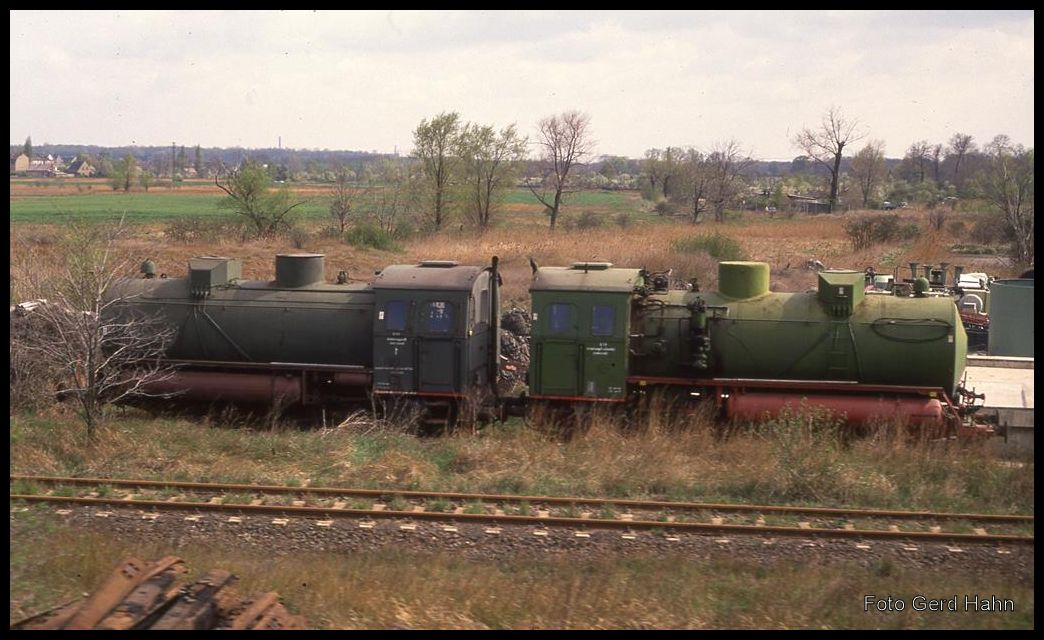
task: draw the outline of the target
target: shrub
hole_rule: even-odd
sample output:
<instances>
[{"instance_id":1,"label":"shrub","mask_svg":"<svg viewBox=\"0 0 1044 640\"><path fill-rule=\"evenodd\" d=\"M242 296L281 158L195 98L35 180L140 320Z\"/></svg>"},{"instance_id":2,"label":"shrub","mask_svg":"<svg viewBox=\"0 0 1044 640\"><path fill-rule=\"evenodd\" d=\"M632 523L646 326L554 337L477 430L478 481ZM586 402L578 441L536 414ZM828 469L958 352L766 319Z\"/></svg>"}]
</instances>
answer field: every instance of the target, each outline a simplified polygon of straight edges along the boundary
<instances>
[{"instance_id":1,"label":"shrub","mask_svg":"<svg viewBox=\"0 0 1044 640\"><path fill-rule=\"evenodd\" d=\"M985 245L997 245L1007 243L1010 239L1009 232L1002 215L993 213L984 215L978 217L972 226L969 234L970 240L978 244Z\"/></svg>"},{"instance_id":2,"label":"shrub","mask_svg":"<svg viewBox=\"0 0 1044 640\"><path fill-rule=\"evenodd\" d=\"M855 251L866 249L876 244L887 242L914 235L919 231L915 223L902 225L898 214L888 214L884 215L873 215L857 217L844 223L843 227Z\"/></svg>"},{"instance_id":3,"label":"shrub","mask_svg":"<svg viewBox=\"0 0 1044 640\"><path fill-rule=\"evenodd\" d=\"M292 227L289 231L288 236L291 242L296 249L305 249L310 242L312 238L311 234L303 228L299 227Z\"/></svg>"},{"instance_id":4,"label":"shrub","mask_svg":"<svg viewBox=\"0 0 1044 640\"><path fill-rule=\"evenodd\" d=\"M631 214L623 212L616 215L614 219L615 224L622 228L626 228L630 225L631 221Z\"/></svg>"},{"instance_id":5,"label":"shrub","mask_svg":"<svg viewBox=\"0 0 1044 640\"><path fill-rule=\"evenodd\" d=\"M393 235L372 223L365 222L356 225L345 233L345 241L356 247L392 251L401 250Z\"/></svg>"},{"instance_id":6,"label":"shrub","mask_svg":"<svg viewBox=\"0 0 1044 640\"><path fill-rule=\"evenodd\" d=\"M581 214L576 220L575 224L577 229L589 229L602 227L603 219L597 214L592 211L588 210L581 213Z\"/></svg>"},{"instance_id":7,"label":"shrub","mask_svg":"<svg viewBox=\"0 0 1044 640\"><path fill-rule=\"evenodd\" d=\"M657 202L654 207L654 211L659 215L668 217L674 215L677 210L677 206L669 200L664 199Z\"/></svg>"},{"instance_id":8,"label":"shrub","mask_svg":"<svg viewBox=\"0 0 1044 640\"><path fill-rule=\"evenodd\" d=\"M719 232L712 235L693 236L675 240L672 244L672 248L676 251L684 253L692 253L705 252L716 259L724 261L740 261L748 259L748 255L737 241Z\"/></svg>"}]
</instances>

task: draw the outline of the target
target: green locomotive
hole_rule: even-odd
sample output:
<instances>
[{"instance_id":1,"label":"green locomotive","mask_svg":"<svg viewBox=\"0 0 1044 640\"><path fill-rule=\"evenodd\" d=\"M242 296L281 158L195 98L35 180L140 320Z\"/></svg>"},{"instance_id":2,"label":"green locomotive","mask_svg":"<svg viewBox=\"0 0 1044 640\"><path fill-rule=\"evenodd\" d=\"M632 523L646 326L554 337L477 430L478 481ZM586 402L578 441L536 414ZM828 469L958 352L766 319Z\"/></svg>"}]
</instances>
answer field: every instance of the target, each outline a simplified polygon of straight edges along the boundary
<instances>
[{"instance_id":1,"label":"green locomotive","mask_svg":"<svg viewBox=\"0 0 1044 640\"><path fill-rule=\"evenodd\" d=\"M276 278L271 281L244 281L238 260L217 256L192 259L188 277L127 280L115 291L125 308L159 315L178 331L166 357L180 366L172 378L151 384L150 392L184 401L217 401L312 406L372 400L413 402L435 421L450 424L465 410L469 419L492 419L536 405L568 410L594 405L635 405L656 391L687 403L711 401L726 418L754 419L805 403L830 408L858 424L881 416L919 424L961 425L972 408L961 385L968 340L952 299L865 295L862 271L822 271L815 292L775 294L769 290L769 266L758 262L721 262L718 291L700 291L694 280L687 289L670 289L667 274L618 268L603 262L580 262L568 267L533 267L528 394L507 398L499 395L499 276L496 256L486 268L439 260L387 267L369 281L352 283L342 271L335 284L326 281L322 254L289 254L276 257Z\"/></svg>"},{"instance_id":2,"label":"green locomotive","mask_svg":"<svg viewBox=\"0 0 1044 640\"><path fill-rule=\"evenodd\" d=\"M719 266L719 291L669 290L666 274L651 274L639 269L617 269L606 263L577 263L568 268L550 267L536 269L531 287L534 319L530 373L530 397L550 405L579 407L593 403L628 403L655 390L691 400L712 399L728 417L750 419L804 403L823 406L845 414L850 422L863 422L875 417L898 417L913 423L934 423L960 419L961 383L968 341L952 299L864 296L864 273L852 271L821 271L817 291L805 293L770 293L768 264L756 262L722 262Z\"/></svg>"}]
</instances>

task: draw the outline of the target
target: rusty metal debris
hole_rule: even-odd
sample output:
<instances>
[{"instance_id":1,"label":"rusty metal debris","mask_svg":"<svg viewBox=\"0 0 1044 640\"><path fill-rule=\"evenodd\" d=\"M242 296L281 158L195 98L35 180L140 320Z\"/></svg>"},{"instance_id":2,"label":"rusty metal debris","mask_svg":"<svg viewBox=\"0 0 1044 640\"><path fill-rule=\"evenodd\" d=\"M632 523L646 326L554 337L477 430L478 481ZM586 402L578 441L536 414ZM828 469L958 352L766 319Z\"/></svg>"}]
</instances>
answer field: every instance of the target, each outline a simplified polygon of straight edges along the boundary
<instances>
[{"instance_id":1,"label":"rusty metal debris","mask_svg":"<svg viewBox=\"0 0 1044 640\"><path fill-rule=\"evenodd\" d=\"M177 575L187 572L180 558L169 556L150 564L136 558L130 558L121 563L94 592L85 598L70 602L12 624L11 629L23 630L96 629L112 630L143 629L305 629L305 619L290 614L279 601L279 594L271 592L244 599L229 586L237 579L230 572L218 569L212 570L191 584L181 587L175 584Z\"/></svg>"}]
</instances>

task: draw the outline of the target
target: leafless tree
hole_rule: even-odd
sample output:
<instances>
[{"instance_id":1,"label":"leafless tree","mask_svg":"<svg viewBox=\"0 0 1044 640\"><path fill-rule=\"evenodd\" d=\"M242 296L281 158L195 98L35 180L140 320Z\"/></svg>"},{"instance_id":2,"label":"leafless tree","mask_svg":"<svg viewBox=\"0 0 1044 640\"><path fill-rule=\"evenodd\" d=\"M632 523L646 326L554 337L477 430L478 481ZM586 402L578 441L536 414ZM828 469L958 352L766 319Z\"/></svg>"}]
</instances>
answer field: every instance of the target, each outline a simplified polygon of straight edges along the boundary
<instances>
[{"instance_id":1,"label":"leafless tree","mask_svg":"<svg viewBox=\"0 0 1044 640\"><path fill-rule=\"evenodd\" d=\"M695 148L690 148L685 150L682 156L680 179L683 185L682 192L683 196L678 200L685 205L691 223L696 224L700 222L701 218L707 207L712 175L712 169L708 162L708 157Z\"/></svg>"},{"instance_id":2,"label":"leafless tree","mask_svg":"<svg viewBox=\"0 0 1044 640\"><path fill-rule=\"evenodd\" d=\"M993 207L1002 213L1010 235L1013 239L1011 257L1017 266L1032 265L1034 257L1034 151L1012 143L1007 135L998 135L985 149L987 156L987 166L979 177L978 184L980 195Z\"/></svg>"},{"instance_id":3,"label":"leafless tree","mask_svg":"<svg viewBox=\"0 0 1044 640\"><path fill-rule=\"evenodd\" d=\"M734 140L727 140L716 144L706 158L706 162L709 173L710 198L716 222L723 222L725 218L725 208L736 196L739 184L738 180L755 161L741 151L739 143Z\"/></svg>"},{"instance_id":4,"label":"leafless tree","mask_svg":"<svg viewBox=\"0 0 1044 640\"><path fill-rule=\"evenodd\" d=\"M851 162L851 171L858 184L862 197L862 206L866 208L870 199L879 183L886 177L887 171L883 152L884 142L880 140L873 140L861 149L853 158Z\"/></svg>"},{"instance_id":5,"label":"leafless tree","mask_svg":"<svg viewBox=\"0 0 1044 640\"><path fill-rule=\"evenodd\" d=\"M831 180L829 206L831 213L836 206L842 159L845 147L863 138L865 134L856 132L858 120L846 118L839 108L832 106L824 117L818 129L804 128L794 138L794 145L804 151L806 155L814 159L830 171Z\"/></svg>"},{"instance_id":6,"label":"leafless tree","mask_svg":"<svg viewBox=\"0 0 1044 640\"><path fill-rule=\"evenodd\" d=\"M918 184L924 182L927 167L931 160L931 154L932 150L931 145L925 140L913 142L907 151L904 161L909 171L916 175Z\"/></svg>"},{"instance_id":7,"label":"leafless tree","mask_svg":"<svg viewBox=\"0 0 1044 640\"><path fill-rule=\"evenodd\" d=\"M540 150L539 165L541 174L540 189L530 183L529 187L534 196L546 207L550 220L550 229L555 229L564 194L568 189L570 172L576 163L589 154L593 146L593 142L590 138L590 116L578 111L570 111L544 118L538 124L539 133L536 142Z\"/></svg>"},{"instance_id":8,"label":"leafless tree","mask_svg":"<svg viewBox=\"0 0 1044 640\"><path fill-rule=\"evenodd\" d=\"M972 135L958 133L953 134L950 140L947 149L947 155L955 158L953 165L953 183L959 190L962 186L962 182L960 172L962 163L966 155L970 152L974 151L975 147Z\"/></svg>"},{"instance_id":9,"label":"leafless tree","mask_svg":"<svg viewBox=\"0 0 1044 640\"><path fill-rule=\"evenodd\" d=\"M420 206L423 176L417 162L409 159L405 160L386 158L367 167L367 177L370 185L366 188L367 197L362 203L364 215L381 230L389 234L395 234L398 228L405 225L413 226L419 217L416 212Z\"/></svg>"},{"instance_id":10,"label":"leafless tree","mask_svg":"<svg viewBox=\"0 0 1044 640\"><path fill-rule=\"evenodd\" d=\"M88 438L93 440L98 422L107 406L151 395L148 385L171 378L175 369L162 358L176 331L132 304L131 296L121 293L120 280L131 273L134 264L129 258L117 256L116 241L127 229L121 225L74 224L66 229L60 242L64 263L59 266L43 264L32 256L28 256L18 271L38 300L15 307L12 320L23 324L12 339L12 350L31 356L56 373L57 397L74 400L86 428Z\"/></svg>"},{"instance_id":11,"label":"leafless tree","mask_svg":"<svg viewBox=\"0 0 1044 640\"><path fill-rule=\"evenodd\" d=\"M339 232L343 235L347 229L352 215L354 202L369 190L357 188L352 184L351 176L348 169L341 167L336 172L333 190L333 199L330 205L330 215L338 224Z\"/></svg>"},{"instance_id":12,"label":"leafless tree","mask_svg":"<svg viewBox=\"0 0 1044 640\"><path fill-rule=\"evenodd\" d=\"M937 187L941 187L942 185L941 173L940 172L943 154L943 145L939 144L935 144L930 146L928 153L932 167L934 180Z\"/></svg>"}]
</instances>

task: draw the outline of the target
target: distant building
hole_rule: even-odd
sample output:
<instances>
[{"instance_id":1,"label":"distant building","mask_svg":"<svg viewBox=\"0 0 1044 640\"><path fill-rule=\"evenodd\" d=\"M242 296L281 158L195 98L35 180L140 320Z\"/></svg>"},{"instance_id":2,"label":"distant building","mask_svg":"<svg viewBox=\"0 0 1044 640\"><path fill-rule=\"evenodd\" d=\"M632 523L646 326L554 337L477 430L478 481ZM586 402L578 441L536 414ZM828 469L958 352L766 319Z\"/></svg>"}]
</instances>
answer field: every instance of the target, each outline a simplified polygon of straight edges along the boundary
<instances>
[{"instance_id":1,"label":"distant building","mask_svg":"<svg viewBox=\"0 0 1044 640\"><path fill-rule=\"evenodd\" d=\"M48 158L40 160L31 160L28 167L24 172L26 176L33 177L56 177L60 172L53 157L48 156Z\"/></svg>"},{"instance_id":2,"label":"distant building","mask_svg":"<svg viewBox=\"0 0 1044 640\"><path fill-rule=\"evenodd\" d=\"M85 160L76 160L63 170L66 174L75 175L83 177L91 177L98 171Z\"/></svg>"},{"instance_id":3,"label":"distant building","mask_svg":"<svg viewBox=\"0 0 1044 640\"><path fill-rule=\"evenodd\" d=\"M830 213L830 205L829 198L819 198L787 193L787 197L791 204L792 209L806 213ZM840 205L840 199L835 206Z\"/></svg>"},{"instance_id":4,"label":"distant building","mask_svg":"<svg viewBox=\"0 0 1044 640\"><path fill-rule=\"evenodd\" d=\"M30 159L24 152L15 159L12 171L14 173L24 173L29 169Z\"/></svg>"}]
</instances>

